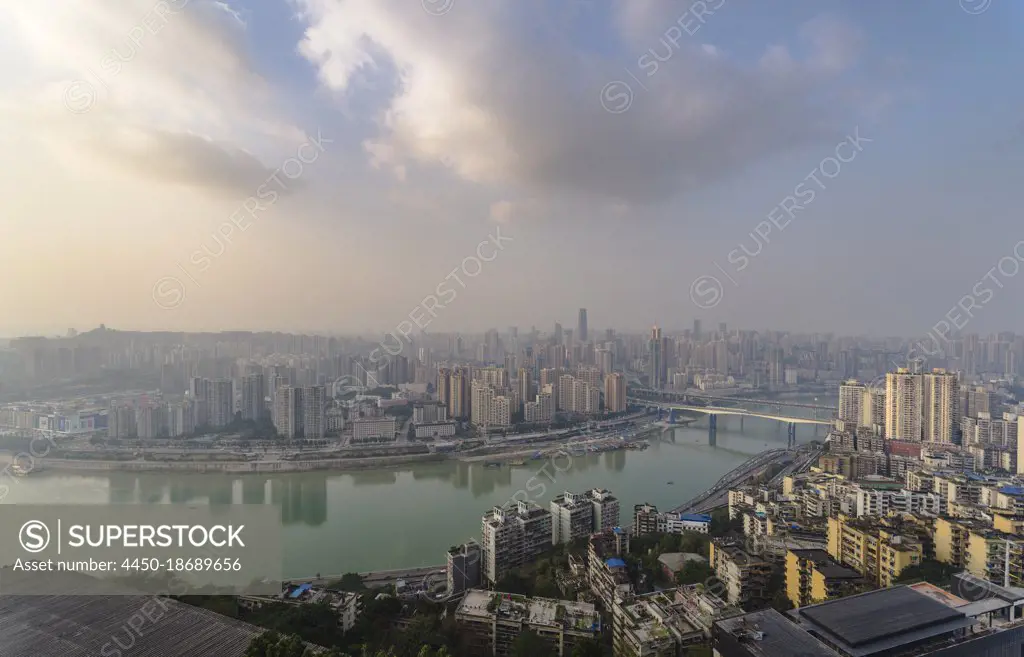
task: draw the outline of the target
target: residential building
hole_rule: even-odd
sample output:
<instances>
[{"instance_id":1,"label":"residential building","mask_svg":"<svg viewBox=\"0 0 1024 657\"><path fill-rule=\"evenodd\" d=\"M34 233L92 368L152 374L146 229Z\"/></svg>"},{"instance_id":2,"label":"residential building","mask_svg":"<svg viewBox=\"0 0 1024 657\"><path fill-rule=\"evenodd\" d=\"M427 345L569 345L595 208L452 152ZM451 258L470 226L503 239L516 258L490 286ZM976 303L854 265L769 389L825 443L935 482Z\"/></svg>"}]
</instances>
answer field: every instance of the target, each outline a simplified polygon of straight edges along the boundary
<instances>
[{"instance_id":1,"label":"residential building","mask_svg":"<svg viewBox=\"0 0 1024 657\"><path fill-rule=\"evenodd\" d=\"M586 496L593 508L593 533L605 531L619 526L620 510L619 500L607 489L594 488L586 492Z\"/></svg>"},{"instance_id":2,"label":"residential building","mask_svg":"<svg viewBox=\"0 0 1024 657\"><path fill-rule=\"evenodd\" d=\"M931 373L922 374L922 440L926 442L953 444L958 441L960 433L960 412L959 405L960 399L958 374L935 368Z\"/></svg>"},{"instance_id":3,"label":"residential building","mask_svg":"<svg viewBox=\"0 0 1024 657\"><path fill-rule=\"evenodd\" d=\"M773 564L756 555L747 554L740 543L734 540L720 539L711 542L709 562L724 587L725 599L731 604L741 606L760 603L769 599L768 582L774 568Z\"/></svg>"},{"instance_id":4,"label":"residential building","mask_svg":"<svg viewBox=\"0 0 1024 657\"><path fill-rule=\"evenodd\" d=\"M789 549L786 556L786 595L794 607L802 607L829 599L854 593L864 578L858 572L835 562L825 550L817 549Z\"/></svg>"},{"instance_id":5,"label":"residential building","mask_svg":"<svg viewBox=\"0 0 1024 657\"><path fill-rule=\"evenodd\" d=\"M325 386L310 386L302 389L303 430L304 439L310 440L323 439L326 433L325 413L326 409L326 391Z\"/></svg>"},{"instance_id":6,"label":"residential building","mask_svg":"<svg viewBox=\"0 0 1024 657\"><path fill-rule=\"evenodd\" d=\"M303 436L304 409L303 405L302 388L297 388L290 385L281 385L278 389L275 396L273 421L278 434L283 437L291 439Z\"/></svg>"},{"instance_id":7,"label":"residential building","mask_svg":"<svg viewBox=\"0 0 1024 657\"><path fill-rule=\"evenodd\" d=\"M550 505L552 528L552 544L568 543L579 538L583 538L594 532L593 507L589 500L582 495L567 491L552 500Z\"/></svg>"},{"instance_id":8,"label":"residential building","mask_svg":"<svg viewBox=\"0 0 1024 657\"><path fill-rule=\"evenodd\" d=\"M241 407L242 419L252 421L260 421L266 417L266 395L264 375L260 373L252 373L242 379L242 390Z\"/></svg>"},{"instance_id":9,"label":"residential building","mask_svg":"<svg viewBox=\"0 0 1024 657\"><path fill-rule=\"evenodd\" d=\"M637 597L612 606L613 620L613 656L618 657L673 657L684 654L688 646L703 642L705 638L704 628L690 620L687 607L676 598L674 589Z\"/></svg>"},{"instance_id":10,"label":"residential building","mask_svg":"<svg viewBox=\"0 0 1024 657\"><path fill-rule=\"evenodd\" d=\"M633 532L636 536L658 532L659 514L656 506L645 503L634 506Z\"/></svg>"},{"instance_id":11,"label":"residential building","mask_svg":"<svg viewBox=\"0 0 1024 657\"><path fill-rule=\"evenodd\" d=\"M598 639L601 635L601 619L594 605L580 602L542 598L529 598L520 595L474 589L467 592L455 612L455 619L460 633L467 642L467 654L506 657L512 654L512 647L517 637L524 631L534 632L546 646L549 653L558 657L570 657L575 647L585 640Z\"/></svg>"},{"instance_id":12,"label":"residential building","mask_svg":"<svg viewBox=\"0 0 1024 657\"><path fill-rule=\"evenodd\" d=\"M210 390L209 423L211 427L220 428L228 425L234 420L234 388L232 379L219 379L210 381Z\"/></svg>"},{"instance_id":13,"label":"residential building","mask_svg":"<svg viewBox=\"0 0 1024 657\"><path fill-rule=\"evenodd\" d=\"M444 423L448 421L448 408L444 403L438 402L432 403L421 403L414 405L412 422L417 425L424 424Z\"/></svg>"},{"instance_id":14,"label":"residential building","mask_svg":"<svg viewBox=\"0 0 1024 657\"><path fill-rule=\"evenodd\" d=\"M827 519L828 544L828 554L838 562L855 570L869 580L882 587L892 586L904 569L921 563L924 556L923 542L920 536L900 531L900 529L911 529L898 522L886 525L886 520L870 520L852 519L842 514Z\"/></svg>"},{"instance_id":15,"label":"residential building","mask_svg":"<svg viewBox=\"0 0 1024 657\"><path fill-rule=\"evenodd\" d=\"M606 376L604 382L604 388L605 410L610 413L615 413L625 411L627 407L627 388L625 375L621 373L611 373Z\"/></svg>"},{"instance_id":16,"label":"residential building","mask_svg":"<svg viewBox=\"0 0 1024 657\"><path fill-rule=\"evenodd\" d=\"M530 562L552 546L552 515L534 503L518 501L499 507L495 507L482 517L482 554L484 579L492 584L501 580L511 569Z\"/></svg>"},{"instance_id":17,"label":"residential building","mask_svg":"<svg viewBox=\"0 0 1024 657\"><path fill-rule=\"evenodd\" d=\"M449 596L459 594L467 590L479 587L481 583L481 546L475 541L471 540L459 546L452 546L447 553L446 575L447 583L447 592Z\"/></svg>"},{"instance_id":18,"label":"residential building","mask_svg":"<svg viewBox=\"0 0 1024 657\"><path fill-rule=\"evenodd\" d=\"M708 535L711 522L711 516L706 514L672 513L665 513L660 515L659 520L659 531L670 533L696 532Z\"/></svg>"},{"instance_id":19,"label":"residential building","mask_svg":"<svg viewBox=\"0 0 1024 657\"><path fill-rule=\"evenodd\" d=\"M923 394L923 383L921 375L911 373L907 368L900 368L894 373L890 372L886 376L886 439L918 441L922 440Z\"/></svg>"},{"instance_id":20,"label":"residential building","mask_svg":"<svg viewBox=\"0 0 1024 657\"><path fill-rule=\"evenodd\" d=\"M609 608L617 601L625 600L633 596L633 589L624 557L629 553L630 539L629 533L619 527L591 535L588 544L587 575L587 583L593 593Z\"/></svg>"}]
</instances>

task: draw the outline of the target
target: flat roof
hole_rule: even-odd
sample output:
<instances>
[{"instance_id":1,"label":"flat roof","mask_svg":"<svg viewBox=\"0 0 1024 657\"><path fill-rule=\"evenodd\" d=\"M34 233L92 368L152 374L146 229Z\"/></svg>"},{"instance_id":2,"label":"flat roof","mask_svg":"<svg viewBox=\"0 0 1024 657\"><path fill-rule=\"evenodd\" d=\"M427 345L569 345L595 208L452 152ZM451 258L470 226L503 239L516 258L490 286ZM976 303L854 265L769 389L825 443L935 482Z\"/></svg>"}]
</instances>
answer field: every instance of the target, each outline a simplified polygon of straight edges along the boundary
<instances>
[{"instance_id":1,"label":"flat roof","mask_svg":"<svg viewBox=\"0 0 1024 657\"><path fill-rule=\"evenodd\" d=\"M717 629L738 638L756 631L762 633L761 638L745 640L742 644L749 654L756 657L791 657L795 655L802 657L837 657L837 653L827 647L798 625L788 620L774 608L718 621L714 624Z\"/></svg>"},{"instance_id":2,"label":"flat roof","mask_svg":"<svg viewBox=\"0 0 1024 657\"><path fill-rule=\"evenodd\" d=\"M220 657L243 657L251 640L263 632L261 628L174 600L152 596L88 596L54 595L21 596L3 595L0 599L0 655L7 657L93 657L100 654L113 655L125 646L133 646L124 654L153 655L216 655ZM134 622L141 629L132 632L128 622Z\"/></svg>"},{"instance_id":3,"label":"flat roof","mask_svg":"<svg viewBox=\"0 0 1024 657\"><path fill-rule=\"evenodd\" d=\"M899 586L848 597L803 608L794 612L796 616L810 622L815 630L834 637L848 647L845 651L855 655L870 654L886 648L897 647L915 641L926 639L972 625L973 621L957 610L907 586Z\"/></svg>"}]
</instances>

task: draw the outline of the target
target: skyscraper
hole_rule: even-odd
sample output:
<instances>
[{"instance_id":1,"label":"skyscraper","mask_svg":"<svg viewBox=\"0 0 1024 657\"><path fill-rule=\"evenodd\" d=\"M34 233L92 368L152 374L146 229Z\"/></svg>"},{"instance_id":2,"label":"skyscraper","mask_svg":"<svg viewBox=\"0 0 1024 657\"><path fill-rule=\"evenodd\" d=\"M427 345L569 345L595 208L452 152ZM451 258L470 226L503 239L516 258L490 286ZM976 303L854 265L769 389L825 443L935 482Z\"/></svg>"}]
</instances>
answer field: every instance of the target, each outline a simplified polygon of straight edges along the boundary
<instances>
[{"instance_id":1,"label":"skyscraper","mask_svg":"<svg viewBox=\"0 0 1024 657\"><path fill-rule=\"evenodd\" d=\"M620 373L607 374L604 381L605 407L607 411L611 413L620 412L626 410L626 376Z\"/></svg>"},{"instance_id":2,"label":"skyscraper","mask_svg":"<svg viewBox=\"0 0 1024 657\"><path fill-rule=\"evenodd\" d=\"M701 319L694 319L693 323L692 336L694 341L700 341L701 337L702 330Z\"/></svg>"},{"instance_id":3,"label":"skyscraper","mask_svg":"<svg viewBox=\"0 0 1024 657\"><path fill-rule=\"evenodd\" d=\"M959 433L960 421L959 401L960 402L958 375L942 369L933 369L931 373L922 374L922 440L932 442L951 444L955 442Z\"/></svg>"},{"instance_id":4,"label":"skyscraper","mask_svg":"<svg viewBox=\"0 0 1024 657\"><path fill-rule=\"evenodd\" d=\"M231 423L234 418L234 388L232 379L219 379L210 382L210 413L209 422L212 427L224 427Z\"/></svg>"},{"instance_id":5,"label":"skyscraper","mask_svg":"<svg viewBox=\"0 0 1024 657\"><path fill-rule=\"evenodd\" d=\"M246 420L257 421L261 420L265 415L265 401L264 378L263 373L254 373L245 377L242 382L242 391L241 406L242 418Z\"/></svg>"},{"instance_id":6,"label":"skyscraper","mask_svg":"<svg viewBox=\"0 0 1024 657\"><path fill-rule=\"evenodd\" d=\"M907 368L900 368L894 373L890 372L886 376L886 439L920 441L922 437L922 409L923 401L921 376L910 373Z\"/></svg>"},{"instance_id":7,"label":"skyscraper","mask_svg":"<svg viewBox=\"0 0 1024 657\"><path fill-rule=\"evenodd\" d=\"M661 389L666 385L667 381L668 366L665 345L666 341L662 337L661 329L657 326L653 326L649 342L648 355L648 375L650 388Z\"/></svg>"},{"instance_id":8,"label":"skyscraper","mask_svg":"<svg viewBox=\"0 0 1024 657\"><path fill-rule=\"evenodd\" d=\"M847 429L862 425L864 417L864 402L867 391L865 385L854 380L850 380L840 385L839 392L838 418L844 421L847 425Z\"/></svg>"},{"instance_id":9,"label":"skyscraper","mask_svg":"<svg viewBox=\"0 0 1024 657\"><path fill-rule=\"evenodd\" d=\"M311 386L302 389L302 409L303 413L302 430L305 439L324 439L326 429L325 420L326 392L324 386Z\"/></svg>"},{"instance_id":10,"label":"skyscraper","mask_svg":"<svg viewBox=\"0 0 1024 657\"><path fill-rule=\"evenodd\" d=\"M587 311L585 308L580 308L578 317L577 332L576 332L578 341L582 343L587 342L588 338Z\"/></svg>"}]
</instances>

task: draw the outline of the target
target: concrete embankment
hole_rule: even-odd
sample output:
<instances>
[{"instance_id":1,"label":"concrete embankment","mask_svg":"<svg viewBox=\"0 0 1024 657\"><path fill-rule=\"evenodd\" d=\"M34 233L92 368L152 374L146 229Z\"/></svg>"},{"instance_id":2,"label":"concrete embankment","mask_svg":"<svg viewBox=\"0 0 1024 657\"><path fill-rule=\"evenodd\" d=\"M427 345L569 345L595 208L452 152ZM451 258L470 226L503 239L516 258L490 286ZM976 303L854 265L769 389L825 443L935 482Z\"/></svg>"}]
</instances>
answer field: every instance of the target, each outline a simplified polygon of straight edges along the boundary
<instances>
[{"instance_id":1,"label":"concrete embankment","mask_svg":"<svg viewBox=\"0 0 1024 657\"><path fill-rule=\"evenodd\" d=\"M153 460L111 461L88 459L67 459L45 458L35 459L30 464L25 458L18 462L33 471L47 471L51 470L93 472L127 471L132 472L177 472L243 474L247 473L260 474L325 470L346 471L372 469L413 463L438 462L446 460L450 457L443 454L420 454L400 456L311 460L217 461L157 461ZM9 464L13 459L13 455L0 453L0 463Z\"/></svg>"}]
</instances>

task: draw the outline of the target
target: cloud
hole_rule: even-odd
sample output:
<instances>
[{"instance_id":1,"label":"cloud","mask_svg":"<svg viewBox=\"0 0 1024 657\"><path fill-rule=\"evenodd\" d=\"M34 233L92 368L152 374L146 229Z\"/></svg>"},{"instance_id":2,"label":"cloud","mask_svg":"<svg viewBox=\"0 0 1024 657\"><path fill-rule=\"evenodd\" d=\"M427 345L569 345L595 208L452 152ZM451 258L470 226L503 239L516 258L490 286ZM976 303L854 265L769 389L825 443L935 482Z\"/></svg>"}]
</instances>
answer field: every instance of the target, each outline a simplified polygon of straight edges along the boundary
<instances>
[{"instance_id":1,"label":"cloud","mask_svg":"<svg viewBox=\"0 0 1024 657\"><path fill-rule=\"evenodd\" d=\"M0 10L0 26L0 37L19 43L29 72L16 90L0 96L0 117L75 157L120 166L153 180L217 191L244 192L263 179L307 137L280 109L275 89L254 68L243 49L246 25L240 14L226 2L203 0L42 0L24 3L7 3Z\"/></svg>"},{"instance_id":2,"label":"cloud","mask_svg":"<svg viewBox=\"0 0 1024 657\"><path fill-rule=\"evenodd\" d=\"M467 182L548 195L598 196L635 203L657 202L736 172L758 160L821 137L843 108L827 104L827 85L854 63L858 43L856 32L837 20L823 19L804 25L798 35L811 49L805 60L796 59L783 45L769 49L760 62L740 63L714 44L685 39L676 46L661 39L673 22L665 21L653 40L644 42L640 35L651 33L653 6L662 13L666 5L650 0L633 3L612 21L621 41L618 55L602 55L537 29L537 3L459 3L442 17L428 15L415 3L393 0L294 0L307 27L299 51L316 66L322 84L336 92L348 91L358 84L358 70L394 68L398 78L397 90L379 119L379 133L364 145L376 164L397 168L412 162L444 164ZM622 68L640 77L646 75L636 65L641 42L662 60L644 91L631 81L635 98L629 111L613 116L599 103L601 87L613 79L629 80Z\"/></svg>"}]
</instances>

